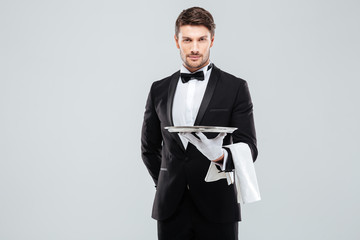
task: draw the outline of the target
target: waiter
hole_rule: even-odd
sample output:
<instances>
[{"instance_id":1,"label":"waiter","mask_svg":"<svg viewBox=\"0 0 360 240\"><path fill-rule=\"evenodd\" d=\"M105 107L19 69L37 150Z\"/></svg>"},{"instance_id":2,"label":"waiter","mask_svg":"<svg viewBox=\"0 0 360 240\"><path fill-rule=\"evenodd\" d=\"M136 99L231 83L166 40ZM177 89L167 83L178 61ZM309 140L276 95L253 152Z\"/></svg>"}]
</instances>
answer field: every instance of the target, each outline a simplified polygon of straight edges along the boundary
<instances>
[{"instance_id":1,"label":"waiter","mask_svg":"<svg viewBox=\"0 0 360 240\"><path fill-rule=\"evenodd\" d=\"M141 142L142 158L156 186L156 191L152 214L153 218L158 222L158 240L188 240L192 239L201 240L233 240L238 239L238 223L241 219L240 208L237 197L236 187L225 179L209 182L204 180L208 172L210 164L215 164L219 172L231 172L234 168L234 157L232 151L223 145L229 145L241 143L248 149L252 161L256 161L257 153L255 130L253 116L253 107L246 81L221 70L210 61L210 50L214 43L215 24L212 15L204 9L199 7L192 7L181 12L176 21L175 28L175 42L183 62L180 70L169 76L152 84L146 105L142 130ZM231 134L220 133L215 136L202 133L172 133L164 128L168 126L210 126L237 127L236 131Z\"/></svg>"}]
</instances>

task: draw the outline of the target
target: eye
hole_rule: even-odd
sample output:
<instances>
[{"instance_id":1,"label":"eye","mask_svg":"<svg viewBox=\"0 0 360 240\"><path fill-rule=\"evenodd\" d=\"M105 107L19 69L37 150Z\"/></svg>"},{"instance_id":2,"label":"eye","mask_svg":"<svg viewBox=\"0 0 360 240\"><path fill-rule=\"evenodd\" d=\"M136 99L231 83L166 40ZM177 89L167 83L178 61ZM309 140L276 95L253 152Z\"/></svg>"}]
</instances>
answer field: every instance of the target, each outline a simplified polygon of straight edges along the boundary
<instances>
[{"instance_id":1,"label":"eye","mask_svg":"<svg viewBox=\"0 0 360 240\"><path fill-rule=\"evenodd\" d=\"M185 39L182 41L186 42L190 42L191 40L189 39Z\"/></svg>"}]
</instances>

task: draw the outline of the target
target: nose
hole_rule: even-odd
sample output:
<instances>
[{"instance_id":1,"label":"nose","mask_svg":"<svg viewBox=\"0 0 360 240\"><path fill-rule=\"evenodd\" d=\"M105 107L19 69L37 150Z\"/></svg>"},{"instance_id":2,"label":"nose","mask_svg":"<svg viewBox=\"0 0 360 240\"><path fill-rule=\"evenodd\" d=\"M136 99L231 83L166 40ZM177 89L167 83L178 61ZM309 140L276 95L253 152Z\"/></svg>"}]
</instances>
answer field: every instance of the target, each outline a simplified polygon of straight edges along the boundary
<instances>
[{"instance_id":1,"label":"nose","mask_svg":"<svg viewBox=\"0 0 360 240\"><path fill-rule=\"evenodd\" d=\"M193 54L197 54L199 52L198 43L197 41L193 41L193 43L191 49L191 53Z\"/></svg>"}]
</instances>

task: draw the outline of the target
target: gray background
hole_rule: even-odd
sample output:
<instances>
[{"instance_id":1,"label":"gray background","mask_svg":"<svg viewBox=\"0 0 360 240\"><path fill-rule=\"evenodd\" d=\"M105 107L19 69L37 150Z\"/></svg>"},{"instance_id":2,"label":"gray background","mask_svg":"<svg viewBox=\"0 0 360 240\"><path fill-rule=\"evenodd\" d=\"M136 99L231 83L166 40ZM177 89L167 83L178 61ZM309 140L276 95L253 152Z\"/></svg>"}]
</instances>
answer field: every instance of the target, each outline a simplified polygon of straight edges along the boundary
<instances>
[{"instance_id":1,"label":"gray background","mask_svg":"<svg viewBox=\"0 0 360 240\"><path fill-rule=\"evenodd\" d=\"M202 6L212 12L217 25L216 36L211 58L217 66L248 81L253 100L258 137L259 157L256 165L263 201L243 206L243 220L240 225L241 240L298 239L354 240L360 237L359 220L360 178L357 173L359 168L359 124L360 36L360 2L353 0L320 0L172 1L63 1L19 1L0 0L0 240L22 239L31 240L84 239L89 240L112 239L156 239L156 222L150 218L154 187L140 156L140 133L145 102L151 83L176 71L181 63L173 38L174 22L181 10L195 5Z\"/></svg>"}]
</instances>

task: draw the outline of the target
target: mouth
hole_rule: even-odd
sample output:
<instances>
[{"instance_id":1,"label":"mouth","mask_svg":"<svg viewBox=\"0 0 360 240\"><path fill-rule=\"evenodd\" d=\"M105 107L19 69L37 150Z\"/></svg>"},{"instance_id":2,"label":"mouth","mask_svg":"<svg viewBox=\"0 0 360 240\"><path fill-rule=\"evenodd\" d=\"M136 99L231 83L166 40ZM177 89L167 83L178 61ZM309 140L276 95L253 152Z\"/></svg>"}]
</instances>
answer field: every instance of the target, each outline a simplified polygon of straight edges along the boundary
<instances>
[{"instance_id":1,"label":"mouth","mask_svg":"<svg viewBox=\"0 0 360 240\"><path fill-rule=\"evenodd\" d=\"M197 60L202 56L198 55L189 55L188 58L189 56L190 60L194 60L193 61Z\"/></svg>"}]
</instances>

